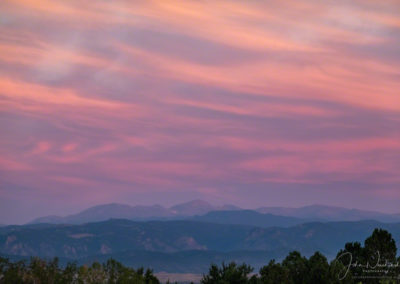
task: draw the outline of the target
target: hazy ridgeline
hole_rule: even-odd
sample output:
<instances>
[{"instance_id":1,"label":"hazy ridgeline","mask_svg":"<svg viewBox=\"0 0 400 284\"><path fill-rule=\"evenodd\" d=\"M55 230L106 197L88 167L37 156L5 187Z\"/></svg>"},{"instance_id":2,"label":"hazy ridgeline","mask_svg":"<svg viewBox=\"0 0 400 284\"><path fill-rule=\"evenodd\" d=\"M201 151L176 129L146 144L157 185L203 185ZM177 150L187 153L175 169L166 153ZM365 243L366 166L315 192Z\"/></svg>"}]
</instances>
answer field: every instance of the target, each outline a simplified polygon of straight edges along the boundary
<instances>
[{"instance_id":1,"label":"hazy ridgeline","mask_svg":"<svg viewBox=\"0 0 400 284\"><path fill-rule=\"evenodd\" d=\"M244 263L240 264L233 262L221 265L211 264L208 273L204 274L200 282L204 284L249 283L259 284L264 283L291 283L295 284L308 283L398 283L400 274L400 256L398 259L396 243L389 232L381 229L375 229L372 234L364 241L364 245L358 242L346 243L345 247L338 252L335 259L329 262L325 256L319 252L315 252L310 258L303 257L298 251L291 251L281 263L272 260L261 268L258 273L254 273L254 268ZM113 259L108 260L102 264L96 262L79 266L75 263L69 263L60 267L57 257L48 261L34 257L28 263L24 260L11 262L6 258L0 258L0 283L135 283L152 284L160 282L150 269L139 268L135 269L128 267Z\"/></svg>"}]
</instances>

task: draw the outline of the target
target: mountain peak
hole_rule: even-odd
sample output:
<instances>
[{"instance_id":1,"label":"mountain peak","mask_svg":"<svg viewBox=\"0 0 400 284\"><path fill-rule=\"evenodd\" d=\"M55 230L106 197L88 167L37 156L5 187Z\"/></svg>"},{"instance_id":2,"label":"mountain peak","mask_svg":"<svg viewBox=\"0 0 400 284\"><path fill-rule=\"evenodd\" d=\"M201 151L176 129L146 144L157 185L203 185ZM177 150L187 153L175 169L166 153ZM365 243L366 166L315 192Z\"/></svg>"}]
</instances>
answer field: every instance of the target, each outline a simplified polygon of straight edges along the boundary
<instances>
[{"instance_id":1,"label":"mountain peak","mask_svg":"<svg viewBox=\"0 0 400 284\"><path fill-rule=\"evenodd\" d=\"M187 216L204 214L210 211L215 210L215 207L203 200L197 199L191 201L175 205L170 208L174 214Z\"/></svg>"}]
</instances>

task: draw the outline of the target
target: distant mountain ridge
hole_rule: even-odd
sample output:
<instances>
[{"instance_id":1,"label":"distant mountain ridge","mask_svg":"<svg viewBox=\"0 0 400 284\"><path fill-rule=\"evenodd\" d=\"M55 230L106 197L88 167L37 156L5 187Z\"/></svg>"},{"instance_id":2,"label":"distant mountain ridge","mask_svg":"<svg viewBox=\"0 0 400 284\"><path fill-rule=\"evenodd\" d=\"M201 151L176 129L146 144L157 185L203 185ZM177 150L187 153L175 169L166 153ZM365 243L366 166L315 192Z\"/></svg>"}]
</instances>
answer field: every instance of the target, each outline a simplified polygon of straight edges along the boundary
<instances>
[{"instance_id":1,"label":"distant mountain ridge","mask_svg":"<svg viewBox=\"0 0 400 284\"><path fill-rule=\"evenodd\" d=\"M273 214L283 216L293 217L326 221L351 221L370 220L374 220L382 222L400 222L400 214L387 214L379 212L374 211L370 211L355 209L351 209L340 207L320 205L311 205L298 208L278 207L262 207L255 210L260 213L269 214Z\"/></svg>"},{"instance_id":2,"label":"distant mountain ridge","mask_svg":"<svg viewBox=\"0 0 400 284\"><path fill-rule=\"evenodd\" d=\"M69 215L64 217L52 215L38 218L31 221L30 224L42 223L61 224L80 224L94 222L105 221L111 219L118 219L141 220L145 221L152 220L165 220L177 218L188 217L205 214L211 211L226 210L242 210L238 207L233 205L214 206L202 200L194 200L184 203L175 205L169 208L166 208L160 205L144 206L141 205L133 206L125 204L113 203L91 207L76 214Z\"/></svg>"},{"instance_id":3,"label":"distant mountain ridge","mask_svg":"<svg viewBox=\"0 0 400 284\"><path fill-rule=\"evenodd\" d=\"M114 220L78 225L55 225L48 224L0 227L0 255L28 258L34 256L50 258L56 256L69 259L84 260L106 259L111 256L128 264L143 263L151 267L160 264L156 258L171 259L168 254L173 254L182 258L179 262L182 267L174 267L175 263L162 263L164 269L170 271L190 271L194 265L190 265L191 255L196 255L196 262L205 264L212 259L217 259L221 262L229 259L238 261L259 262L261 257L266 257L264 264L268 261L267 257L272 257L278 260L285 256L289 251L297 250L308 257L317 250L332 259L346 242L362 241L371 234L376 227L388 230L395 239L396 243L400 243L400 223L382 223L374 221L342 222L333 222L327 223L315 222L298 225L287 228L276 227L262 228L253 226L218 224L193 221L160 221L138 222L127 220ZM140 258L147 255L145 260Z\"/></svg>"},{"instance_id":4,"label":"distant mountain ridge","mask_svg":"<svg viewBox=\"0 0 400 284\"><path fill-rule=\"evenodd\" d=\"M203 200L194 200L189 202L178 204L169 208L166 208L160 205L144 206L141 205L133 206L125 204L113 203L95 206L74 214L63 217L59 216L48 216L37 218L30 222L33 224L40 223L63 224L80 224L94 222L105 221L111 219L126 219L139 221L158 220L162 220L193 219L194 216L204 216L194 219L210 222L224 223L221 220L228 224L243 224L246 220L243 218L248 218L247 223L259 226L288 226L311 221L349 221L372 220L383 222L400 222L400 214L386 214L378 212L330 206L318 205L314 205L297 208L277 207L263 207L252 210L246 210L234 205L215 206ZM228 210L231 213L221 213ZM210 215L205 216L212 212L216 212ZM256 215L258 214L264 214L264 216ZM258 220L256 223L253 218ZM263 217L266 221L262 221Z\"/></svg>"},{"instance_id":5,"label":"distant mountain ridge","mask_svg":"<svg viewBox=\"0 0 400 284\"><path fill-rule=\"evenodd\" d=\"M188 220L207 222L221 224L233 224L254 226L261 227L288 227L312 221L316 221L311 219L303 219L292 217L275 215L273 214L266 214L260 213L256 211L250 210L237 210L233 211L210 211L204 215L198 216L194 216Z\"/></svg>"}]
</instances>

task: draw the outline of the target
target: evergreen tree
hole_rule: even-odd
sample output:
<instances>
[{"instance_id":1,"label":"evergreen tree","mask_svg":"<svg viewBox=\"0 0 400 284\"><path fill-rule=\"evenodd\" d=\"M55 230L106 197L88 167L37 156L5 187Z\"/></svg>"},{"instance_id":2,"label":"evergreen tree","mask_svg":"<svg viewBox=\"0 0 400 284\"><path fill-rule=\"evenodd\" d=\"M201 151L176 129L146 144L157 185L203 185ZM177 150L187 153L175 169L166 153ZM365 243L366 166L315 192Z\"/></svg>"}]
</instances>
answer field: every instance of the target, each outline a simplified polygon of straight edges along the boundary
<instances>
[{"instance_id":1,"label":"evergreen tree","mask_svg":"<svg viewBox=\"0 0 400 284\"><path fill-rule=\"evenodd\" d=\"M253 283L257 283L257 279L255 275L251 277L249 275L253 270L253 268L245 264L239 265L239 267L236 263L232 262L227 265L223 263L221 268L216 265L211 265L208 275L204 275L201 281L202 284L240 284Z\"/></svg>"},{"instance_id":2,"label":"evergreen tree","mask_svg":"<svg viewBox=\"0 0 400 284\"><path fill-rule=\"evenodd\" d=\"M330 282L329 265L327 260L325 256L323 256L320 252L316 252L315 254L310 257L307 264L308 268L308 272L306 277L307 281L305 282L310 283L321 284L328 283Z\"/></svg>"},{"instance_id":3,"label":"evergreen tree","mask_svg":"<svg viewBox=\"0 0 400 284\"><path fill-rule=\"evenodd\" d=\"M307 272L307 260L305 257L301 256L300 252L296 251L291 251L288 256L283 260L282 265L284 268L288 269L289 273L289 279L291 283L297 284L301 284L306 283L307 279L306 280Z\"/></svg>"},{"instance_id":4,"label":"evergreen tree","mask_svg":"<svg viewBox=\"0 0 400 284\"><path fill-rule=\"evenodd\" d=\"M289 274L289 270L287 267L283 267L280 263L276 263L275 260L271 260L267 265L261 268L259 273L260 275L260 282L264 284L286 283L289 284L293 283L291 279Z\"/></svg>"},{"instance_id":5,"label":"evergreen tree","mask_svg":"<svg viewBox=\"0 0 400 284\"><path fill-rule=\"evenodd\" d=\"M367 238L364 243L365 254L368 260L372 264L379 262L377 261L384 262L388 261L391 262L395 262L396 260L397 249L396 246L395 241L392 236L388 231L381 229L375 229L370 237Z\"/></svg>"}]
</instances>

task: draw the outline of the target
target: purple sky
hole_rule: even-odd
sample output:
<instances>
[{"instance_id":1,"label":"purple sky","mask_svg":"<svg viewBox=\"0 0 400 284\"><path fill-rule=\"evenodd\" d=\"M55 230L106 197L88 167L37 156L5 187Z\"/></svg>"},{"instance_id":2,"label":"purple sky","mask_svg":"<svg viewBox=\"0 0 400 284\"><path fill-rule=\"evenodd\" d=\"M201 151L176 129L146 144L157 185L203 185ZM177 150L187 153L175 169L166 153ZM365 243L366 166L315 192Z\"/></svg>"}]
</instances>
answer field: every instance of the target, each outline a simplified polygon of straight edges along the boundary
<instances>
[{"instance_id":1,"label":"purple sky","mask_svg":"<svg viewBox=\"0 0 400 284\"><path fill-rule=\"evenodd\" d=\"M400 212L400 3L396 1L360 0L356 1L320 1L312 0L290 1L93 1L7 0L0 3L0 223L22 223L39 216L52 214L65 215L102 203L119 202L133 205L158 203L166 206L198 198L217 204L230 203L249 208L261 206L301 206L315 203L396 213Z\"/></svg>"}]
</instances>

